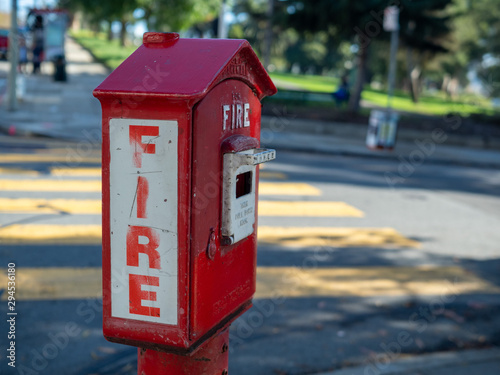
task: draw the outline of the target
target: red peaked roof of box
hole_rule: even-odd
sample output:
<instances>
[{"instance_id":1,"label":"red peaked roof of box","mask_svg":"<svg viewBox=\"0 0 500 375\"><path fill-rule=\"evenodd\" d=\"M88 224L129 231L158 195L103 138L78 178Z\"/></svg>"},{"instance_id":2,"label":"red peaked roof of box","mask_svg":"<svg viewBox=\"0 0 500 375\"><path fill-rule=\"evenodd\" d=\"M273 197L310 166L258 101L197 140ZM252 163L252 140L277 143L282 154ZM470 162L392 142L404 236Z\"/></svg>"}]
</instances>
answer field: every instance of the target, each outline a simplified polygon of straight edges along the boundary
<instances>
[{"instance_id":1,"label":"red peaked roof of box","mask_svg":"<svg viewBox=\"0 0 500 375\"><path fill-rule=\"evenodd\" d=\"M248 42L244 40L226 39L181 39L177 33L145 33L142 45L133 53L102 82L94 91L94 96L98 97L107 96L121 96L129 94L163 96L182 99L197 99L202 97L213 87L220 82L229 78L242 80L249 85L260 99L276 93L276 88Z\"/></svg>"}]
</instances>

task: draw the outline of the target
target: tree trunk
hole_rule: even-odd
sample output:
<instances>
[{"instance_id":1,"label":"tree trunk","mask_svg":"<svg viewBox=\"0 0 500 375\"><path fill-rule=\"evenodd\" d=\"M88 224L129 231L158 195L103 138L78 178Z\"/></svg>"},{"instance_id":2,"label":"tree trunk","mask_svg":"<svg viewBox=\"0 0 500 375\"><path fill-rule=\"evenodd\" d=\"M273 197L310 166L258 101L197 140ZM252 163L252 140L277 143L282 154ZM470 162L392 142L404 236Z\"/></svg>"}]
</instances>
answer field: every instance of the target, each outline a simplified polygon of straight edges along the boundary
<instances>
[{"instance_id":1,"label":"tree trunk","mask_svg":"<svg viewBox=\"0 0 500 375\"><path fill-rule=\"evenodd\" d=\"M445 93L447 94L447 90L449 83L451 79L451 76L449 74L445 74L441 87L441 90Z\"/></svg>"},{"instance_id":2,"label":"tree trunk","mask_svg":"<svg viewBox=\"0 0 500 375\"><path fill-rule=\"evenodd\" d=\"M126 33L126 29L127 23L125 20L121 20L120 40L120 46L123 47L125 46Z\"/></svg>"},{"instance_id":3,"label":"tree trunk","mask_svg":"<svg viewBox=\"0 0 500 375\"><path fill-rule=\"evenodd\" d=\"M113 21L108 21L107 37L108 41L112 41L113 39L112 22Z\"/></svg>"},{"instance_id":4,"label":"tree trunk","mask_svg":"<svg viewBox=\"0 0 500 375\"><path fill-rule=\"evenodd\" d=\"M457 99L459 86L459 81L456 77L452 77L450 80L447 90L449 96L453 101Z\"/></svg>"},{"instance_id":5,"label":"tree trunk","mask_svg":"<svg viewBox=\"0 0 500 375\"><path fill-rule=\"evenodd\" d=\"M274 4L274 0L268 0L266 15L267 20L266 23L265 37L264 52L263 60L265 69L267 70L270 64L271 58L271 51L273 36L273 22Z\"/></svg>"},{"instance_id":6,"label":"tree trunk","mask_svg":"<svg viewBox=\"0 0 500 375\"><path fill-rule=\"evenodd\" d=\"M418 102L418 96L417 87L415 87L415 83L413 77L414 66L413 59L413 53L412 49L408 45L407 50L407 69L408 77L409 89L411 97L413 102L416 103Z\"/></svg>"},{"instance_id":7,"label":"tree trunk","mask_svg":"<svg viewBox=\"0 0 500 375\"><path fill-rule=\"evenodd\" d=\"M349 111L353 112L357 112L359 111L361 96L366 77L366 71L368 59L368 52L369 44L365 47L360 49L358 55L358 67L355 85L354 85L350 95L350 98L348 106Z\"/></svg>"},{"instance_id":8,"label":"tree trunk","mask_svg":"<svg viewBox=\"0 0 500 375\"><path fill-rule=\"evenodd\" d=\"M407 68L409 83L409 87L412 100L415 104L419 101L420 87L420 82L421 68L413 62L413 51L410 46L407 49Z\"/></svg>"},{"instance_id":9,"label":"tree trunk","mask_svg":"<svg viewBox=\"0 0 500 375\"><path fill-rule=\"evenodd\" d=\"M99 27L98 23L93 22L91 25L91 29L93 33L93 35L96 39L98 35L98 34L100 30L99 31Z\"/></svg>"},{"instance_id":10,"label":"tree trunk","mask_svg":"<svg viewBox=\"0 0 500 375\"><path fill-rule=\"evenodd\" d=\"M417 103L419 99L419 97L421 90L421 79L420 81L421 75L421 69L417 66L415 66L412 70L410 74L410 78L412 93L412 99L414 96L414 102Z\"/></svg>"},{"instance_id":11,"label":"tree trunk","mask_svg":"<svg viewBox=\"0 0 500 375\"><path fill-rule=\"evenodd\" d=\"M152 17L152 13L153 13L151 9L147 7L145 7L144 10L144 14L143 18L146 24L146 27L147 31L156 31L154 27L153 26Z\"/></svg>"}]
</instances>

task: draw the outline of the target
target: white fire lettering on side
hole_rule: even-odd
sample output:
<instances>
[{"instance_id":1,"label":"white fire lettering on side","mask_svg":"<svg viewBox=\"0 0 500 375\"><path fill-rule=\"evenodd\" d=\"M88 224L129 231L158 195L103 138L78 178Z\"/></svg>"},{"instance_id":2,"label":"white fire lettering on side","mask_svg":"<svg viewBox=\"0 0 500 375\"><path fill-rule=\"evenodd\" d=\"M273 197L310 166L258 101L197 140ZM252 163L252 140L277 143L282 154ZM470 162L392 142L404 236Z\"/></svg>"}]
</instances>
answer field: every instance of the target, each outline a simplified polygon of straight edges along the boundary
<instances>
[{"instance_id":1,"label":"white fire lettering on side","mask_svg":"<svg viewBox=\"0 0 500 375\"><path fill-rule=\"evenodd\" d=\"M250 103L238 103L229 105L227 104L222 105L222 130L224 131L227 129L236 129L246 127L250 127L250 121L249 117L250 111Z\"/></svg>"}]
</instances>

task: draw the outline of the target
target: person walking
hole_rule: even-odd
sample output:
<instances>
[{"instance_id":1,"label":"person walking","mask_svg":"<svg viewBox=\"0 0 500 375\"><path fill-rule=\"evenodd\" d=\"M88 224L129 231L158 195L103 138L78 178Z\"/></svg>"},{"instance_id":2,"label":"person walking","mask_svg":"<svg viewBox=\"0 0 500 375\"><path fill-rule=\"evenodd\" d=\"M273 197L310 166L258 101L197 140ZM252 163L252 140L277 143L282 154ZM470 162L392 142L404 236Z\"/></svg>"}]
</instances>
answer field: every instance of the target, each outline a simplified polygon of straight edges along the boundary
<instances>
[{"instance_id":1,"label":"person walking","mask_svg":"<svg viewBox=\"0 0 500 375\"><path fill-rule=\"evenodd\" d=\"M19 56L18 71L23 74L26 74L26 65L28 61L28 51L25 38L22 35L19 39Z\"/></svg>"},{"instance_id":2,"label":"person walking","mask_svg":"<svg viewBox=\"0 0 500 375\"><path fill-rule=\"evenodd\" d=\"M43 59L44 45L44 39L43 18L41 15L37 15L33 27L33 51L32 49L33 56L32 60L33 68L33 74L40 73L41 63Z\"/></svg>"}]
</instances>

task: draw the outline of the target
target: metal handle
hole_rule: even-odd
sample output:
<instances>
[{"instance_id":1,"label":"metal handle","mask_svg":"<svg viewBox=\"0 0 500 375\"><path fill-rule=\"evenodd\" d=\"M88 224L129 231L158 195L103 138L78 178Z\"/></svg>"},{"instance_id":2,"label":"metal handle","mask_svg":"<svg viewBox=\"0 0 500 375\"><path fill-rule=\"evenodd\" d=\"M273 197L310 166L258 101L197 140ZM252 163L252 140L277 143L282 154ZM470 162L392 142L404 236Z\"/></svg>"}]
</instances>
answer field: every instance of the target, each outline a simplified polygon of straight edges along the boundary
<instances>
[{"instance_id":1,"label":"metal handle","mask_svg":"<svg viewBox=\"0 0 500 375\"><path fill-rule=\"evenodd\" d=\"M241 165L255 165L263 163L274 160L276 157L276 152L274 149L258 148L254 148L256 149L251 149L235 153L234 156L239 159Z\"/></svg>"}]
</instances>

